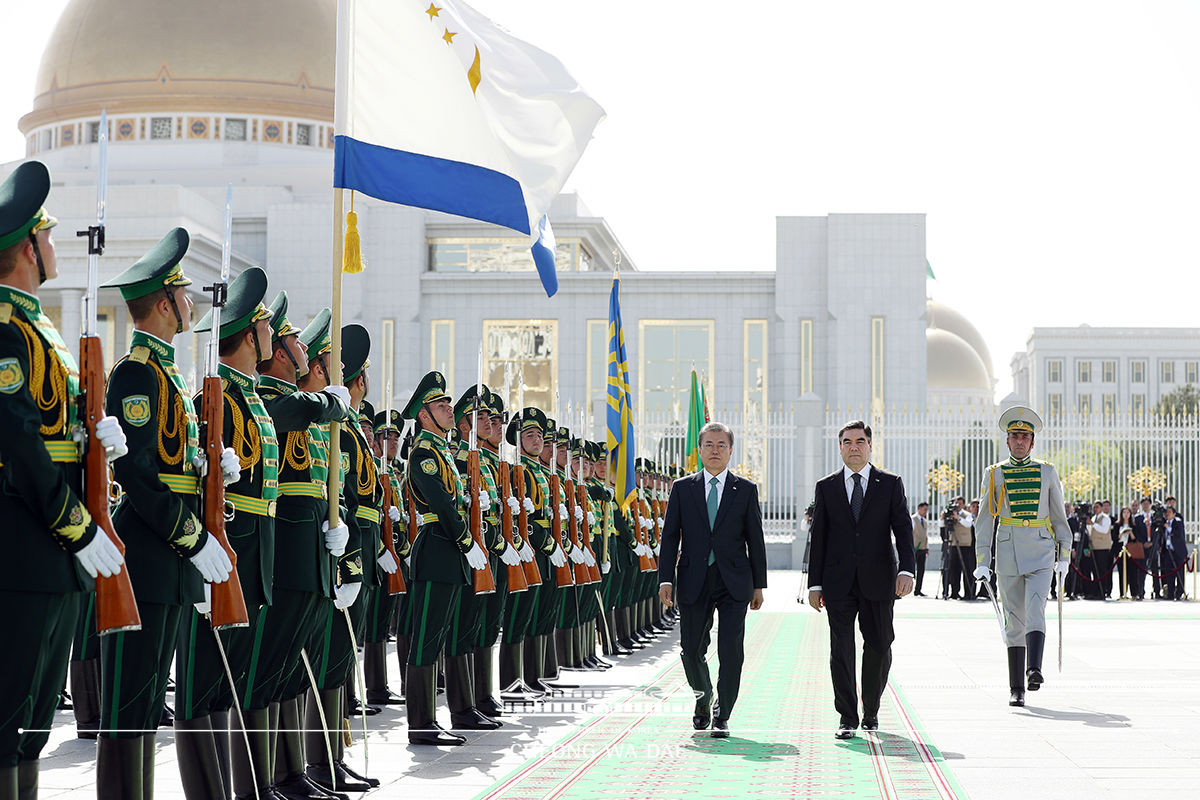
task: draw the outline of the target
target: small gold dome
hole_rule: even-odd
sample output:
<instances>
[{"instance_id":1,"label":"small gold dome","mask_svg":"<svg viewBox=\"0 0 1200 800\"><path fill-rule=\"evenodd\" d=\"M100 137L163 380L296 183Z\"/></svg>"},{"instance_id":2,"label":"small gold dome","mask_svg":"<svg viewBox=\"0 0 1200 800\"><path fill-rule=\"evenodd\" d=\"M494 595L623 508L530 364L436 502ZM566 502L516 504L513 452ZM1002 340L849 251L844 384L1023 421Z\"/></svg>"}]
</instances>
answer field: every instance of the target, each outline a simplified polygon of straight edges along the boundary
<instances>
[{"instance_id":1,"label":"small gold dome","mask_svg":"<svg viewBox=\"0 0 1200 800\"><path fill-rule=\"evenodd\" d=\"M59 19L44 52L36 82L33 110L18 123L22 133L54 121L98 115L103 107L110 113L161 111L227 111L294 116L332 122L333 114L336 0L71 0Z\"/></svg>"}]
</instances>

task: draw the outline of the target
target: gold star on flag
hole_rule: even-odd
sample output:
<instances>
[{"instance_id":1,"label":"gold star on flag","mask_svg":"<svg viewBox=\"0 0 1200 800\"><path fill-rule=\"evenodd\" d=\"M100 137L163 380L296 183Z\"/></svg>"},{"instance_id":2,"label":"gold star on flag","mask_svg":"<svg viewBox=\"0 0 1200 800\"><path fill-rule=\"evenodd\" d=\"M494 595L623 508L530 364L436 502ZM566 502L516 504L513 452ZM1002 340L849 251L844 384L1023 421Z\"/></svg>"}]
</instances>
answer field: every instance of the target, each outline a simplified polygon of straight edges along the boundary
<instances>
[{"instance_id":1,"label":"gold star on flag","mask_svg":"<svg viewBox=\"0 0 1200 800\"><path fill-rule=\"evenodd\" d=\"M431 22L435 16L436 18L442 9L431 3L429 7L425 12L430 16Z\"/></svg>"},{"instance_id":2,"label":"gold star on flag","mask_svg":"<svg viewBox=\"0 0 1200 800\"><path fill-rule=\"evenodd\" d=\"M457 32L451 32L447 29L445 29L445 32L442 38L445 40L448 45L452 44L453 37L457 35Z\"/></svg>"}]
</instances>

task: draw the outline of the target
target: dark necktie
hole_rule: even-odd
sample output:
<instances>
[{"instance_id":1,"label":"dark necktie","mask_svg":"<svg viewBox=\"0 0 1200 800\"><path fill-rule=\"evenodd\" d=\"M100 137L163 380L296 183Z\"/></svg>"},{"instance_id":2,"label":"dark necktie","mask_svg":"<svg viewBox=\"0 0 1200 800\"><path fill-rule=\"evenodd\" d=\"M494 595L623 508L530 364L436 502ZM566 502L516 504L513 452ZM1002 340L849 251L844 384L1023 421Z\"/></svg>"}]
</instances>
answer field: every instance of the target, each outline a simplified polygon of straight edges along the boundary
<instances>
[{"instance_id":1,"label":"dark necktie","mask_svg":"<svg viewBox=\"0 0 1200 800\"><path fill-rule=\"evenodd\" d=\"M710 526L710 532L715 528L715 524L718 508L718 501L717 490L719 483L718 477L712 477L710 481L711 488L707 498L707 509ZM708 562L709 566L715 562L715 552L711 550L711 544Z\"/></svg>"},{"instance_id":2,"label":"dark necktie","mask_svg":"<svg viewBox=\"0 0 1200 800\"><path fill-rule=\"evenodd\" d=\"M861 481L862 477L859 473L853 473L852 477L854 484L850 501L851 508L853 519L857 523L860 517L864 495Z\"/></svg>"}]
</instances>

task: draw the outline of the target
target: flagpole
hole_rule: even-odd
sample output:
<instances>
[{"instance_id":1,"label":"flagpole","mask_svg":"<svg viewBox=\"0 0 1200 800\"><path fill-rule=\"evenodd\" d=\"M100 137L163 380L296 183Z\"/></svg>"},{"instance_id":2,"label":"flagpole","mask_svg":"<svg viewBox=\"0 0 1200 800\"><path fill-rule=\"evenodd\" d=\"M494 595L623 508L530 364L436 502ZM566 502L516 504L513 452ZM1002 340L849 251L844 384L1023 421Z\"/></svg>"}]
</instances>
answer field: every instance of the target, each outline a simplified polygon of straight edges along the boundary
<instances>
[{"instance_id":1,"label":"flagpole","mask_svg":"<svg viewBox=\"0 0 1200 800\"><path fill-rule=\"evenodd\" d=\"M333 191L333 227L331 306L331 349L330 366L331 370L330 383L337 385L342 384L343 378L341 350L343 231L343 190L336 186ZM327 479L328 519L331 530L338 524L339 505L337 501L339 488L337 483L340 477L340 423L334 420L330 425L329 456L329 467Z\"/></svg>"}]
</instances>

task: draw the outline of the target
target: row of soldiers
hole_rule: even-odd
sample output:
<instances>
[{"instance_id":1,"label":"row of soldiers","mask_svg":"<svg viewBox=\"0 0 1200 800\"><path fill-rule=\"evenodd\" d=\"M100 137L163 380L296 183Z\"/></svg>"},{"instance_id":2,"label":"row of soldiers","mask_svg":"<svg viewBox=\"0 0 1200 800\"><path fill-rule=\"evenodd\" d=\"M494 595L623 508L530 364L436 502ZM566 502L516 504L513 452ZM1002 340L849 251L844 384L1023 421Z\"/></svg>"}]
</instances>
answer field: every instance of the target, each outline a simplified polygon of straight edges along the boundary
<instances>
[{"instance_id":1,"label":"row of soldiers","mask_svg":"<svg viewBox=\"0 0 1200 800\"><path fill-rule=\"evenodd\" d=\"M0 590L9 607L0 628L11 655L0 682L0 800L36 798L39 762L65 675L77 629L93 628L94 583L128 571L141 626L101 634L96 654L76 647L77 703L99 705L96 788L99 797L152 797L155 735L174 663L176 754L187 798L330 798L379 785L346 765L344 733L361 643L366 703L405 703L411 745L457 745L466 739L436 723L439 674L454 729L497 729L504 709L493 682L499 649L500 699L525 703L563 692L559 669L610 669L602 655L628 654L671 625L656 598L655 561L669 477L648 461L637 463L642 499L624 509L615 502L604 443L579 440L536 407L507 413L500 395L478 384L453 403L442 374L426 374L401 412L370 407L370 334L359 324L341 328L342 382L333 383L331 312L323 309L303 330L290 323L286 291L267 304L267 273L253 266L230 283L217 334L223 430L201 431L204 391L195 396L176 367L174 340L186 331L212 332L212 311L195 324L182 263L191 240L179 227L105 286L119 290L135 326L129 348L109 374L104 410L91 443L81 433L78 366L36 297L40 286L57 275L51 218L43 208L51 183L44 165L27 161L0 186L0 501L10 531ZM81 448L103 447L122 492L111 516L124 552L97 525L82 498ZM213 630L211 595L234 580L245 601L247 625ZM211 468L225 485L227 548L204 521L202 487ZM395 625L402 697L387 687L387 641ZM208 459L203 443L217 433L225 448ZM341 488L330 514L329 470Z\"/></svg>"}]
</instances>

